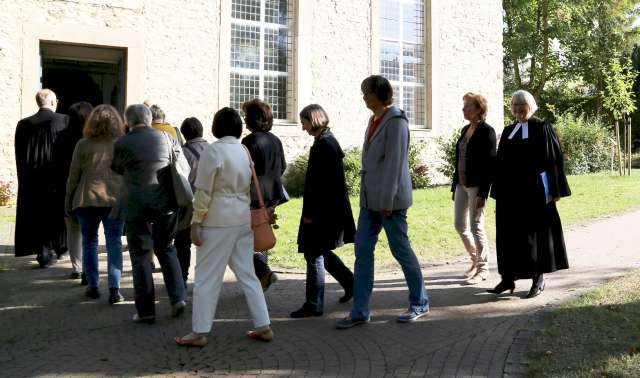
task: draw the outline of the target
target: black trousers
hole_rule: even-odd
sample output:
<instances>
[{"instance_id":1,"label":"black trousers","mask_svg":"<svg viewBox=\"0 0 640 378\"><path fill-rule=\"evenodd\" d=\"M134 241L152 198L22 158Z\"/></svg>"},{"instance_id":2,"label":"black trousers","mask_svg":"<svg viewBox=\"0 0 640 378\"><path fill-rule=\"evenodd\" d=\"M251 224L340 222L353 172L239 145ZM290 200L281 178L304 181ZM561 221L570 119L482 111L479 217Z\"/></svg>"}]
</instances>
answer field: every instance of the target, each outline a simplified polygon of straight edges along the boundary
<instances>
[{"instance_id":1,"label":"black trousers","mask_svg":"<svg viewBox=\"0 0 640 378\"><path fill-rule=\"evenodd\" d=\"M174 244L177 252L177 256L180 266L182 274L183 281L186 283L188 276L188 272L190 267L191 253L191 246L192 242L190 236L191 228L190 226L185 229L177 231L175 237Z\"/></svg>"},{"instance_id":2,"label":"black trousers","mask_svg":"<svg viewBox=\"0 0 640 378\"><path fill-rule=\"evenodd\" d=\"M177 213L166 214L146 221L126 221L126 232L132 266L136 310L141 317L155 315L155 292L152 274L152 257L150 251L153 250L161 266L165 285L171 304L181 301L185 299L185 290L180 267L175 248L172 242L176 232L177 222Z\"/></svg>"}]
</instances>

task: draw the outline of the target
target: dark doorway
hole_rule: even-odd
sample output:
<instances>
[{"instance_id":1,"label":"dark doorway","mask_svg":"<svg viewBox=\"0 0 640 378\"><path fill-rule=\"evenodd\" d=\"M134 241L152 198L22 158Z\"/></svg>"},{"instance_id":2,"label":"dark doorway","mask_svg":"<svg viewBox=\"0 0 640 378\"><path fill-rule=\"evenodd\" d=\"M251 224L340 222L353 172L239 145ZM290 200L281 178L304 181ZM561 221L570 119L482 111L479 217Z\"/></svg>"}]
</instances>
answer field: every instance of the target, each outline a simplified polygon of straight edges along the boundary
<instances>
[{"instance_id":1,"label":"dark doorway","mask_svg":"<svg viewBox=\"0 0 640 378\"><path fill-rule=\"evenodd\" d=\"M81 101L88 101L94 106L101 104L108 104L112 105L122 112L125 104L125 75L126 55L124 50L120 49L41 42L40 46L42 74L41 79L42 87L51 89L56 93L59 100L58 113L66 113L71 104Z\"/></svg>"}]
</instances>

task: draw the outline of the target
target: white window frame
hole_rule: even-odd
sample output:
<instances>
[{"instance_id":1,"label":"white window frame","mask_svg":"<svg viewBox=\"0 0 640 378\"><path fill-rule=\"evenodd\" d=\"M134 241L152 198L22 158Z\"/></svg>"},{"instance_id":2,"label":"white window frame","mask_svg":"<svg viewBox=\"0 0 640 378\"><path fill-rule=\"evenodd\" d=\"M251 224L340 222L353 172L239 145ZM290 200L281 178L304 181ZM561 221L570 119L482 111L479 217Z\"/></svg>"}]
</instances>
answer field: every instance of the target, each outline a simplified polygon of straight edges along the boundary
<instances>
[{"instance_id":1,"label":"white window frame","mask_svg":"<svg viewBox=\"0 0 640 378\"><path fill-rule=\"evenodd\" d=\"M419 87L423 87L423 99L422 124L410 124L411 129L432 131L432 127L432 84L432 53L431 32L432 28L431 7L431 0L424 0L423 23L422 27L423 31L423 40L422 44L423 52L422 56L423 62L422 83L410 82L403 81L404 77L404 45L415 45L415 43L408 43L403 39L404 33L404 14L400 8L399 30L400 34L398 39L382 37L380 17L380 11L382 8L382 0L373 0L371 10L371 39L372 52L371 59L372 71L377 74L381 74L380 59L381 46L383 42L389 42L399 44L400 48L399 59L399 71L398 78L401 80L389 80L392 86L399 88L399 93L394 93L397 106L402 109L404 106L404 86Z\"/></svg>"},{"instance_id":2,"label":"white window frame","mask_svg":"<svg viewBox=\"0 0 640 378\"><path fill-rule=\"evenodd\" d=\"M227 4L221 6L220 60L227 69L221 69L219 76L221 86L226 91L222 92L219 88L219 104L227 104L224 106L231 106L231 75L235 73L245 75L254 75L259 77L258 98L265 100L265 76L281 77L287 76L286 93L286 118L277 118L274 113L274 124L291 124L296 122L295 116L297 107L296 98L296 44L296 28L299 24L298 11L298 1L287 0L288 9L287 26L265 22L266 6L266 0L260 0L260 21L237 19L232 17L232 1L222 2ZM259 65L258 69L231 67L232 29L232 24L259 27ZM286 28L290 36L287 61L287 72L275 71L265 71L264 55L265 51L265 29L277 30Z\"/></svg>"}]
</instances>

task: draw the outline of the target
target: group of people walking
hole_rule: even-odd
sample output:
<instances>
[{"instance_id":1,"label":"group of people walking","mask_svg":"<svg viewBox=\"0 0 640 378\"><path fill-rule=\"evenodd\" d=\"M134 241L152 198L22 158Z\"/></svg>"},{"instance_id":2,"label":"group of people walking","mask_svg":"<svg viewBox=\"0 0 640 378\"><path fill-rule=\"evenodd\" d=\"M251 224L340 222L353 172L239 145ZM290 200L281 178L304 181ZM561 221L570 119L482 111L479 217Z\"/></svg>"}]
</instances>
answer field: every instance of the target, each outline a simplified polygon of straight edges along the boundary
<instances>
[{"instance_id":1,"label":"group of people walking","mask_svg":"<svg viewBox=\"0 0 640 378\"><path fill-rule=\"evenodd\" d=\"M41 267L46 268L55 256L69 251L73 269L70 278L81 278L89 298L99 298L98 229L102 223L107 245L109 304L123 301L119 288L122 274L122 234L126 235L132 267L136 312L132 320L153 325L156 317L153 277L155 255L160 265L174 318L180 316L186 309L186 291L192 243L196 245L192 332L174 339L181 346L204 346L212 327L226 266L234 272L247 300L254 327L247 335L254 340L271 341L274 336L263 291L278 279L267 264L266 251L254 251L250 210L260 206L260 196L271 210L289 199L281 180L286 167L282 142L272 133L273 115L270 106L257 98L242 104L242 116L230 107L216 112L211 129L217 140L209 145L203 137L203 126L195 117L185 119L179 129L165 122L164 112L155 104L131 104L122 115L110 105L72 104L67 116L55 113L57 102L54 92L43 88L35 98L41 110L18 124L15 143L19 185L15 248L16 257L35 254ZM299 252L304 254L307 267L305 299L301 307L290 314L292 318L323 316L325 268L345 290L340 303L353 302L349 315L335 323L341 330L371 321L369 305L374 283L374 253L379 234L384 228L392 254L401 266L409 290L408 309L397 317L397 322L412 322L429 313L429 299L420 264L408 238L407 210L412 204L412 186L408 163L409 129L407 115L393 104L393 88L386 78L374 74L360 84L365 105L371 112L363 146L359 218L356 227L346 187L342 148L329 128L329 116L319 104L308 105L300 113L301 128L314 139L309 156L298 236ZM486 123L487 103L483 97L469 92L463 99L463 113L469 124L463 128L456 146L456 163L452 186L456 228L472 261L466 274L468 284L479 284L489 277L489 246L484 226L484 210L489 194L496 200L497 256L501 281L490 293L513 292L517 278L534 280L528 297L538 296L545 288L543 274L568 267L561 225L554 201L570 194L564 174L562 152L552 126L534 117L535 101L527 91L517 91L512 100L512 111L518 122L504 129L496 154L496 132ZM172 197L172 187L159 177L171 165L186 175L194 193L193 205L178 207ZM333 251L346 243L355 243L356 261L352 272ZM250 133L240 141L244 124Z\"/></svg>"}]
</instances>

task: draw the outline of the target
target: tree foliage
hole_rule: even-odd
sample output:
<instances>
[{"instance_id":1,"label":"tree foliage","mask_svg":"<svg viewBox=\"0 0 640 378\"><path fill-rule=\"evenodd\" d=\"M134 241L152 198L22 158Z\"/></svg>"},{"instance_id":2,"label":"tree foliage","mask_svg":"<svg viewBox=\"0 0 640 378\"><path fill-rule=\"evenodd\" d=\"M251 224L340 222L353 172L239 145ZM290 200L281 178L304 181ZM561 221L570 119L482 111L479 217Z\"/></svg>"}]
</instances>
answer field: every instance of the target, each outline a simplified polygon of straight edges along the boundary
<instances>
[{"instance_id":1,"label":"tree foliage","mask_svg":"<svg viewBox=\"0 0 640 378\"><path fill-rule=\"evenodd\" d=\"M611 78L612 58L616 58L625 73L633 47L638 40L638 28L635 24L640 8L640 0L503 0L504 16L504 50L505 94L510 94L516 89L528 89L540 103L543 116L552 116L554 112L563 112L575 107L592 114L601 114L604 108L605 96L615 93L606 89L607 80Z\"/></svg>"}]
</instances>

